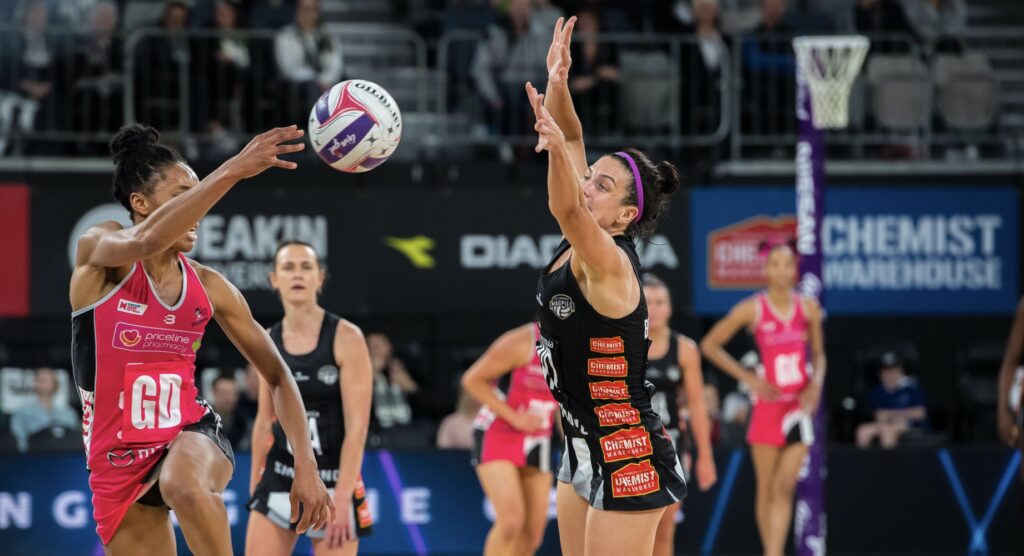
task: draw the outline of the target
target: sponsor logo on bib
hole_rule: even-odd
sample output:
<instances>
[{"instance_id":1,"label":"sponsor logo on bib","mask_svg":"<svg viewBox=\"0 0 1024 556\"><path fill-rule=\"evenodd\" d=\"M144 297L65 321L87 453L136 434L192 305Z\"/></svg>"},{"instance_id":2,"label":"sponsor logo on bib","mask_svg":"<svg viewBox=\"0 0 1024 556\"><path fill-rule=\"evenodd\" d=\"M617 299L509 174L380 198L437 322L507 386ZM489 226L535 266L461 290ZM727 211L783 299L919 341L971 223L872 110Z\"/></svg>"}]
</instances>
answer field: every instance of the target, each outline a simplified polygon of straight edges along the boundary
<instances>
[{"instance_id":1,"label":"sponsor logo on bib","mask_svg":"<svg viewBox=\"0 0 1024 556\"><path fill-rule=\"evenodd\" d=\"M630 463L618 470L611 473L612 493L614 498L642 496L656 492L660 489L660 478L648 459L637 463Z\"/></svg>"},{"instance_id":2,"label":"sponsor logo on bib","mask_svg":"<svg viewBox=\"0 0 1024 556\"><path fill-rule=\"evenodd\" d=\"M624 340L620 337L613 337L611 338L590 338L590 350L596 353L607 354L619 354L625 352Z\"/></svg>"},{"instance_id":3,"label":"sponsor logo on bib","mask_svg":"<svg viewBox=\"0 0 1024 556\"><path fill-rule=\"evenodd\" d=\"M624 356L600 358L592 358L588 359L588 374L592 376L607 377L615 377L617 378L626 377L628 373L628 364Z\"/></svg>"},{"instance_id":4,"label":"sponsor logo on bib","mask_svg":"<svg viewBox=\"0 0 1024 556\"><path fill-rule=\"evenodd\" d=\"M612 427L626 425L635 425L640 424L640 418L639 411L631 406L629 403L612 403L595 407L594 410L598 418L600 427Z\"/></svg>"},{"instance_id":5,"label":"sponsor logo on bib","mask_svg":"<svg viewBox=\"0 0 1024 556\"><path fill-rule=\"evenodd\" d=\"M653 455L653 450L649 433L641 426L617 431L600 439L601 449L606 463L638 458Z\"/></svg>"},{"instance_id":6,"label":"sponsor logo on bib","mask_svg":"<svg viewBox=\"0 0 1024 556\"><path fill-rule=\"evenodd\" d=\"M168 353L180 355L193 359L201 341L202 334L193 332L129 324L119 321L115 326L112 342L114 348L127 351Z\"/></svg>"},{"instance_id":7,"label":"sponsor logo on bib","mask_svg":"<svg viewBox=\"0 0 1024 556\"><path fill-rule=\"evenodd\" d=\"M590 395L593 400L620 400L629 399L629 395L628 388L625 381L602 381L589 383Z\"/></svg>"},{"instance_id":8,"label":"sponsor logo on bib","mask_svg":"<svg viewBox=\"0 0 1024 556\"><path fill-rule=\"evenodd\" d=\"M147 309L148 305L123 299L118 300L117 311L138 316L143 316Z\"/></svg>"}]
</instances>

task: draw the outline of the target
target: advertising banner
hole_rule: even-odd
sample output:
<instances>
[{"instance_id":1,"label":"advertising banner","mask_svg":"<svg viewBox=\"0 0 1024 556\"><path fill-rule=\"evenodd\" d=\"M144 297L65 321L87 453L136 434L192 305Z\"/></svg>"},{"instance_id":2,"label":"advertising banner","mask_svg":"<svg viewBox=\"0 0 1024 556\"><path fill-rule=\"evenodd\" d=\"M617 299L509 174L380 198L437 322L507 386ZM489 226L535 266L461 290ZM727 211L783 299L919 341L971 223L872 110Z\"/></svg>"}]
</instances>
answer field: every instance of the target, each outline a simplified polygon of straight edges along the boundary
<instances>
[{"instance_id":1,"label":"advertising banner","mask_svg":"<svg viewBox=\"0 0 1024 556\"><path fill-rule=\"evenodd\" d=\"M834 315L906 315L1009 314L1017 304L1019 278L1018 193L1010 187L832 187L824 194L827 211L821 222L821 250L824 255L823 287L828 291L827 311ZM798 238L793 189L781 187L695 188L691 201L691 231L693 303L697 314L720 315L762 285L762 264L757 252L761 241Z\"/></svg>"},{"instance_id":2,"label":"advertising banner","mask_svg":"<svg viewBox=\"0 0 1024 556\"><path fill-rule=\"evenodd\" d=\"M312 183L289 185L265 180L239 184L200 222L196 246L189 256L220 271L243 292L257 315L280 314L280 307L267 278L278 241L286 238L307 241L313 245L326 262L329 277L322 299L326 307L352 315L391 313L517 312L525 316L531 311L539 270L547 263L561 237L543 191L492 187L444 192L433 189L383 185L361 189ZM33 314L52 315L67 314L67 286L77 238L91 226L110 218L127 224L127 212L110 198L106 186L85 187L80 184L53 183L34 187L33 216ZM639 248L645 267L661 274L673 288L684 289L685 278L680 271L689 254L684 251L685 217L666 218L657 236Z\"/></svg>"}]
</instances>

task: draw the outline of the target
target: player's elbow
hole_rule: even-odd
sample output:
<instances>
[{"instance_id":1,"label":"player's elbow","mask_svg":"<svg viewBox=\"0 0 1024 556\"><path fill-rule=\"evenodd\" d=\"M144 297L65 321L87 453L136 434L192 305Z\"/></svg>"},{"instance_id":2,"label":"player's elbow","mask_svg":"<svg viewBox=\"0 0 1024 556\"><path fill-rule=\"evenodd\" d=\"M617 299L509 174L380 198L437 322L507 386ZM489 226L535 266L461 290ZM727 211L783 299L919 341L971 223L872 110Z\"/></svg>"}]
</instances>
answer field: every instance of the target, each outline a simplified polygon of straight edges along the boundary
<instances>
[{"instance_id":1,"label":"player's elbow","mask_svg":"<svg viewBox=\"0 0 1024 556\"><path fill-rule=\"evenodd\" d=\"M712 340L710 336L706 336L700 341L699 346L700 352L706 357L710 356L711 354L717 346L717 343Z\"/></svg>"}]
</instances>

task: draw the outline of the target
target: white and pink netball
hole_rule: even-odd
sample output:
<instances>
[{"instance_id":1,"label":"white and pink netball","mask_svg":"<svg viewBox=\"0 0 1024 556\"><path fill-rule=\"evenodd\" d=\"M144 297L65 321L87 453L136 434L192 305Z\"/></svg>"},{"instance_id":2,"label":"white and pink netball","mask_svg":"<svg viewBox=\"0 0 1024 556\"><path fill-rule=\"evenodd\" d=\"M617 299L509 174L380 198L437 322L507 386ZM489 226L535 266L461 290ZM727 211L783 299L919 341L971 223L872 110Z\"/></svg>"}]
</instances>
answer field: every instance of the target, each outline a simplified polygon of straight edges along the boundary
<instances>
[{"instance_id":1,"label":"white and pink netball","mask_svg":"<svg viewBox=\"0 0 1024 556\"><path fill-rule=\"evenodd\" d=\"M357 173L369 171L380 165L390 157L399 145L402 131L402 121L400 109L390 94L382 87L375 83L363 80L347 80L333 86L322 95L311 110L307 132L312 145L319 157L332 167L343 172Z\"/></svg>"}]
</instances>

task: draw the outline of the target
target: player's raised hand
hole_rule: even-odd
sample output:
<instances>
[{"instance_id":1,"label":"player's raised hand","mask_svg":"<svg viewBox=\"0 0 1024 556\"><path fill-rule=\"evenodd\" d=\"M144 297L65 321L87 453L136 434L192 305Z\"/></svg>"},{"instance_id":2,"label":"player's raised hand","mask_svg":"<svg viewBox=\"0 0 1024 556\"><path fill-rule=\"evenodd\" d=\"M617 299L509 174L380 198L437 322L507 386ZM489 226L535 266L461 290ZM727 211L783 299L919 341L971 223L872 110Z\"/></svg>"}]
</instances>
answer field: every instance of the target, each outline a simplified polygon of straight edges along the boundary
<instances>
[{"instance_id":1,"label":"player's raised hand","mask_svg":"<svg viewBox=\"0 0 1024 556\"><path fill-rule=\"evenodd\" d=\"M565 83L568 78L568 73L571 66L571 57L570 48L572 32L577 18L573 16L566 21L564 17L560 17L557 21L554 30L551 44L547 55L548 83L553 84Z\"/></svg>"},{"instance_id":2,"label":"player's raised hand","mask_svg":"<svg viewBox=\"0 0 1024 556\"><path fill-rule=\"evenodd\" d=\"M543 101L544 95L539 93L533 85L528 82L526 88L530 103L533 109L536 120L534 128L538 133L538 143L534 150L539 153L545 150L549 151L555 148L560 148L565 146L565 138L562 131L546 108L543 105Z\"/></svg>"},{"instance_id":3,"label":"player's raised hand","mask_svg":"<svg viewBox=\"0 0 1024 556\"><path fill-rule=\"evenodd\" d=\"M225 164L232 173L243 179L255 176L272 167L288 169L295 169L298 165L294 162L279 159L279 155L302 151L305 147L304 143L284 144L300 138L304 135L304 131L294 125L285 127L273 129L256 136L236 155Z\"/></svg>"}]
</instances>

